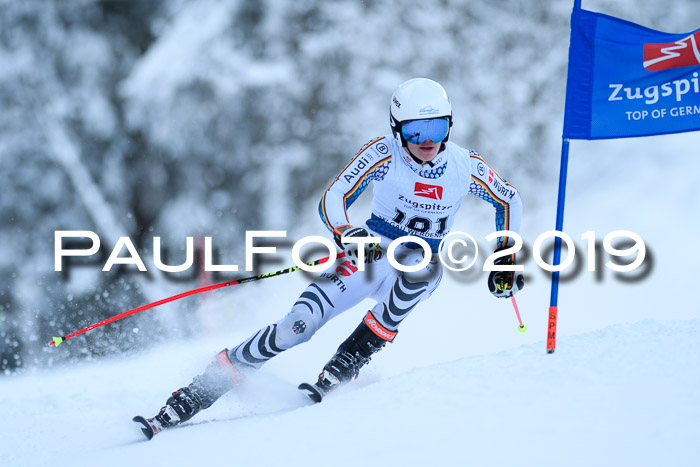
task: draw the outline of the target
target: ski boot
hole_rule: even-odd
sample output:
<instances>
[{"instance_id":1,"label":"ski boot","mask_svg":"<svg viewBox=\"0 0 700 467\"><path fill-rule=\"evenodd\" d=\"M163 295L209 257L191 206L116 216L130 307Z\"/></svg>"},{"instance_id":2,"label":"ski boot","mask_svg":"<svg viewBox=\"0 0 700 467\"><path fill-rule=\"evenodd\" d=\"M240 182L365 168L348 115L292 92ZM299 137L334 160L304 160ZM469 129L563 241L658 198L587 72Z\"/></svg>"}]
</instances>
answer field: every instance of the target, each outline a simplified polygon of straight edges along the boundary
<instances>
[{"instance_id":1,"label":"ski boot","mask_svg":"<svg viewBox=\"0 0 700 467\"><path fill-rule=\"evenodd\" d=\"M319 375L317 382L313 384L305 383L300 384L298 389L305 391L307 396L316 403L320 402L327 394L340 385L357 378L360 369L370 361L372 355L382 349L387 342L392 342L398 331L389 331L377 322L370 311L355 330L339 347L335 355L328 361Z\"/></svg>"},{"instance_id":2,"label":"ski boot","mask_svg":"<svg viewBox=\"0 0 700 467\"><path fill-rule=\"evenodd\" d=\"M189 385L176 391L167 399L166 403L153 418L145 418L141 416L134 417L133 421L141 424L142 433L150 440L156 434L163 430L183 423L190 419L199 412L209 407L217 400L241 381L243 377L236 367L230 362L227 348L217 355L217 359L206 368L204 373L195 377Z\"/></svg>"}]
</instances>

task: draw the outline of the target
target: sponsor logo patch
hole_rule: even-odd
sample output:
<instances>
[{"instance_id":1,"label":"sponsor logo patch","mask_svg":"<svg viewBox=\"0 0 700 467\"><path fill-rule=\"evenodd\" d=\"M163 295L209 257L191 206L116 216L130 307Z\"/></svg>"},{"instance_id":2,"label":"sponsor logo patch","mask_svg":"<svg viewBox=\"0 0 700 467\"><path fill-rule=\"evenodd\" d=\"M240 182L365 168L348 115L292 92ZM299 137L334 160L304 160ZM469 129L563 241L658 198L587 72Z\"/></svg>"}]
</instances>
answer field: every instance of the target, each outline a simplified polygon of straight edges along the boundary
<instances>
[{"instance_id":1,"label":"sponsor logo patch","mask_svg":"<svg viewBox=\"0 0 700 467\"><path fill-rule=\"evenodd\" d=\"M352 265L353 264L349 261L344 261L341 265L336 268L336 272L340 273L343 276L349 276L358 270L358 268Z\"/></svg>"},{"instance_id":2,"label":"sponsor logo patch","mask_svg":"<svg viewBox=\"0 0 700 467\"><path fill-rule=\"evenodd\" d=\"M419 110L419 115L423 116L424 115L434 115L439 113L439 109L436 109L429 105L429 106L424 107Z\"/></svg>"},{"instance_id":3,"label":"sponsor logo patch","mask_svg":"<svg viewBox=\"0 0 700 467\"><path fill-rule=\"evenodd\" d=\"M443 186L430 185L416 182L414 189L414 195L432 199L442 200L443 192Z\"/></svg>"},{"instance_id":4,"label":"sponsor logo patch","mask_svg":"<svg viewBox=\"0 0 700 467\"><path fill-rule=\"evenodd\" d=\"M364 320L365 324L378 336L383 339L389 342L392 342L398 332L393 332L388 330L375 320L371 313L368 313Z\"/></svg>"},{"instance_id":5,"label":"sponsor logo patch","mask_svg":"<svg viewBox=\"0 0 700 467\"><path fill-rule=\"evenodd\" d=\"M378 143L376 146L377 151L382 154L387 154L388 152L388 147L386 144L382 143Z\"/></svg>"}]
</instances>

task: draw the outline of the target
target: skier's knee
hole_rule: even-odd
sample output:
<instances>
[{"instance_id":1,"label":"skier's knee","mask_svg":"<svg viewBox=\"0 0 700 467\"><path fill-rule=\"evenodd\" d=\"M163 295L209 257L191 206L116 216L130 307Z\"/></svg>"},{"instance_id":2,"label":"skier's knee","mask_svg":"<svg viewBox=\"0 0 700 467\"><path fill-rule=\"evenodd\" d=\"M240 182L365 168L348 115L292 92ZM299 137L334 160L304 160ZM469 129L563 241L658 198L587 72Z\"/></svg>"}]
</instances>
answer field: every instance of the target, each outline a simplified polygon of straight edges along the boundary
<instances>
[{"instance_id":1,"label":"skier's knee","mask_svg":"<svg viewBox=\"0 0 700 467\"><path fill-rule=\"evenodd\" d=\"M314 314L307 310L300 309L296 305L290 313L277 323L276 344L281 348L288 349L294 346L308 341L318 329L320 326L320 320Z\"/></svg>"},{"instance_id":2,"label":"skier's knee","mask_svg":"<svg viewBox=\"0 0 700 467\"><path fill-rule=\"evenodd\" d=\"M421 269L417 271L404 272L403 276L406 281L413 284L426 283L426 286L431 283L438 281L441 275L441 267L437 255L432 255L429 263ZM418 256L416 255L413 260L418 265L423 259L422 255Z\"/></svg>"}]
</instances>

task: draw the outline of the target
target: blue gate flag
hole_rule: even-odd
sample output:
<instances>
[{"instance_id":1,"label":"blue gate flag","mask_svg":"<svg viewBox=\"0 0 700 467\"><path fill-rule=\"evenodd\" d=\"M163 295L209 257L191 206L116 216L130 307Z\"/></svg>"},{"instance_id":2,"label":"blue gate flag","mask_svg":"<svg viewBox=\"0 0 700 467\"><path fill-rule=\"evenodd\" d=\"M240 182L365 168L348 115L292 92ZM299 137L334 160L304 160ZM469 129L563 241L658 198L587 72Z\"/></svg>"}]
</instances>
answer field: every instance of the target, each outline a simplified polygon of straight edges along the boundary
<instances>
[{"instance_id":1,"label":"blue gate flag","mask_svg":"<svg viewBox=\"0 0 700 467\"><path fill-rule=\"evenodd\" d=\"M654 30L614 17L574 7L571 20L571 32L563 138L568 139L601 139L646 136L700 130L700 29L684 34L670 34Z\"/></svg>"}]
</instances>

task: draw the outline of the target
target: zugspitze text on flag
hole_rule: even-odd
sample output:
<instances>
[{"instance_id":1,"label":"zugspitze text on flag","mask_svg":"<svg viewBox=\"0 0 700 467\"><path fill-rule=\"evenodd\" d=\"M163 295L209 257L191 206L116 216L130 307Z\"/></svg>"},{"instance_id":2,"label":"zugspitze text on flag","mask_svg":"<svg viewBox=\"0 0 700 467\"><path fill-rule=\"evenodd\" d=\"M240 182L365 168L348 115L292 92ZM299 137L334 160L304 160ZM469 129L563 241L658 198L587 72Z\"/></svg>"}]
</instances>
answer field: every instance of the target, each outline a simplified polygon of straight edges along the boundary
<instances>
[{"instance_id":1,"label":"zugspitze text on flag","mask_svg":"<svg viewBox=\"0 0 700 467\"><path fill-rule=\"evenodd\" d=\"M598 139L642 136L700 130L700 30L682 34L670 34L657 31L613 17L580 9L574 9L571 22L571 38L563 138L578 139Z\"/></svg>"}]
</instances>

